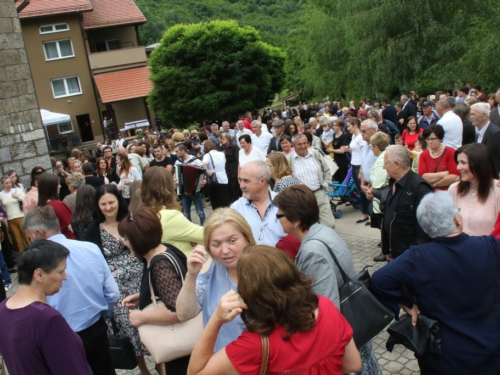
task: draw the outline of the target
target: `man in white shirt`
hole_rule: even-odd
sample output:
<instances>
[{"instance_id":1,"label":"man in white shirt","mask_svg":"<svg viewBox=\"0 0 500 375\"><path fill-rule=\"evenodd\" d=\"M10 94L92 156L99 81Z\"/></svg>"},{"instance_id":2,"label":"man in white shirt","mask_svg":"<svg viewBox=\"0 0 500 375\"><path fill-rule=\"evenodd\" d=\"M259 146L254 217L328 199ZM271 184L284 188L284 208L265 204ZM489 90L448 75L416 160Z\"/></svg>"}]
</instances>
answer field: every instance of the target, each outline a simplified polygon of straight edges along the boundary
<instances>
[{"instance_id":1,"label":"man in white shirt","mask_svg":"<svg viewBox=\"0 0 500 375\"><path fill-rule=\"evenodd\" d=\"M436 104L436 108L438 115L442 118L436 123L442 126L445 132L443 141L441 142L446 146L454 148L455 150L462 146L463 123L459 116L458 116L452 111L456 103L454 97L448 97L443 100L439 100Z\"/></svg>"},{"instance_id":2,"label":"man in white shirt","mask_svg":"<svg viewBox=\"0 0 500 375\"><path fill-rule=\"evenodd\" d=\"M240 148L242 148L241 147L238 140L239 140L239 137L245 134L247 134L250 136L254 135L253 134L252 131L249 130L245 128L243 120L239 120L237 123L238 130L236 133L236 137L235 135L236 142Z\"/></svg>"},{"instance_id":3,"label":"man in white shirt","mask_svg":"<svg viewBox=\"0 0 500 375\"><path fill-rule=\"evenodd\" d=\"M252 125L252 129L254 133L251 137L252 139L252 145L257 148L261 151L263 155L266 155L272 136L271 134L262 130L262 123L258 120L253 120L251 124Z\"/></svg>"},{"instance_id":4,"label":"man in white shirt","mask_svg":"<svg viewBox=\"0 0 500 375\"><path fill-rule=\"evenodd\" d=\"M303 133L298 133L294 138L294 151L289 159L294 177L301 181L312 190L315 195L319 209L320 223L334 229L335 227L335 220L333 216L327 193L332 180L332 174L322 155L317 151L308 147L307 137Z\"/></svg>"}]
</instances>

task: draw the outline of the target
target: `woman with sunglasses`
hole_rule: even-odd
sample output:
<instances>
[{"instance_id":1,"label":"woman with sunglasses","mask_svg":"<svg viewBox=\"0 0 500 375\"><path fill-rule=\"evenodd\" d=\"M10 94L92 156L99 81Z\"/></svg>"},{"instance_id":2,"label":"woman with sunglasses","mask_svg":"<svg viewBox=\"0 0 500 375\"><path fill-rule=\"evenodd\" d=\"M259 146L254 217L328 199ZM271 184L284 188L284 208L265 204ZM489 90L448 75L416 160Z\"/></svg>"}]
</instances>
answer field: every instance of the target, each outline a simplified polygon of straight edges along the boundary
<instances>
[{"instance_id":1,"label":"woman with sunglasses","mask_svg":"<svg viewBox=\"0 0 500 375\"><path fill-rule=\"evenodd\" d=\"M127 206L115 184L102 185L97 189L94 202L94 219L89 226L85 235L85 240L96 244L101 250L118 285L122 299L139 292L141 276L143 271L141 262L133 256L124 244L124 240L118 231L119 222L128 214ZM119 300L115 305L113 314L118 327L119 333L129 337L134 348L142 375L150 375L143 356L148 355L148 351L141 342L137 329L132 326L128 317L129 313L128 309L121 306L121 302ZM112 326L108 320L108 326Z\"/></svg>"}]
</instances>

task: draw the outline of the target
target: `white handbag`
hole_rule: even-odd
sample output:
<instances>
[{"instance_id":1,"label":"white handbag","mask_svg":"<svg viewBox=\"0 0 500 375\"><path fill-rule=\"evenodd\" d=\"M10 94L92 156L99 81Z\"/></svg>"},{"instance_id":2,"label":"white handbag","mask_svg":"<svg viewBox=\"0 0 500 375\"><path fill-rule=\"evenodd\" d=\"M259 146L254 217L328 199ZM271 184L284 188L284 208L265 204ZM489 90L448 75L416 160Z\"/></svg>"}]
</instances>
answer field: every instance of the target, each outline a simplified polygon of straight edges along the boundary
<instances>
[{"instance_id":1,"label":"white handbag","mask_svg":"<svg viewBox=\"0 0 500 375\"><path fill-rule=\"evenodd\" d=\"M203 330L203 320L201 311L196 317L187 321L168 325L159 325L147 324L141 325L138 329L141 340L155 360L156 363L165 363L186 356L190 355ZM152 301L143 311L163 309L167 309L161 301L157 302L154 293L151 281L151 272L149 275L149 285ZM184 278L179 265L176 260L172 255L166 252L161 254L168 258L184 284Z\"/></svg>"}]
</instances>

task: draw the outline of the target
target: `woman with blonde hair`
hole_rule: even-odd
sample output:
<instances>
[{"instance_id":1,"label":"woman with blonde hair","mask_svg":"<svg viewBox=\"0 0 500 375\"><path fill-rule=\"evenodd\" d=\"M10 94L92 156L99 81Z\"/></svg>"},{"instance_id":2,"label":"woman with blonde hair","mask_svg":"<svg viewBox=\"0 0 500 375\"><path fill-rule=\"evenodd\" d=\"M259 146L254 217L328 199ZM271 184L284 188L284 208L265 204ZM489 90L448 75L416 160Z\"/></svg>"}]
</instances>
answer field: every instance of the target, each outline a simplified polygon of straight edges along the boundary
<instances>
[{"instance_id":1,"label":"woman with blonde hair","mask_svg":"<svg viewBox=\"0 0 500 375\"><path fill-rule=\"evenodd\" d=\"M272 153L267 156L266 160L266 164L269 166L271 179L274 179L275 183L273 191L278 192L284 189L297 184L302 184L302 182L296 178L292 176L292 170L285 155L281 153Z\"/></svg>"},{"instance_id":2,"label":"woman with blonde hair","mask_svg":"<svg viewBox=\"0 0 500 375\"><path fill-rule=\"evenodd\" d=\"M238 260L245 248L250 245L256 245L250 226L240 213L231 208L219 208L211 213L207 218L204 225L204 246L196 246L188 257L187 263L188 271L182 289L178 296L176 306L177 317L181 321L192 319L203 309L203 322L205 327L216 310L221 298L230 290L237 291L238 277L237 268ZM215 351L221 349L231 342L237 339L243 330L243 323L240 317L236 317L233 321L223 325L218 333L215 345Z\"/></svg>"},{"instance_id":3,"label":"woman with blonde hair","mask_svg":"<svg viewBox=\"0 0 500 375\"><path fill-rule=\"evenodd\" d=\"M171 244L179 249L187 256L191 252L192 248L191 242L201 244L203 241L203 227L202 227L191 222L183 215L181 206L177 200L177 195L174 184L172 174L162 167L151 167L144 174L140 191L140 195L142 202L142 207L147 207L157 214L160 220L163 232L161 242Z\"/></svg>"}]
</instances>

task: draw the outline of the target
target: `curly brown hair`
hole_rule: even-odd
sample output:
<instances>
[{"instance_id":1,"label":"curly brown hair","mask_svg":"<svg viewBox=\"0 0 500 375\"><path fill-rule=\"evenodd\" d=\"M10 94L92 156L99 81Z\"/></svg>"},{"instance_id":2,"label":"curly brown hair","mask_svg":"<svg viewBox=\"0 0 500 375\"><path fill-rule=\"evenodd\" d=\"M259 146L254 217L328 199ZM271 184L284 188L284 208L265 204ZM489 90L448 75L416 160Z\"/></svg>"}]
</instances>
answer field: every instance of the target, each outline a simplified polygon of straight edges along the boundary
<instances>
[{"instance_id":1,"label":"curly brown hair","mask_svg":"<svg viewBox=\"0 0 500 375\"><path fill-rule=\"evenodd\" d=\"M268 335L275 329L276 323L287 331L287 336L283 337L285 341L289 339L292 333L308 331L316 325L315 311L318 307L318 298L312 288L312 280L301 273L287 254L275 248L263 245L256 245L246 247L238 260L237 268L238 276L238 292L249 308L243 311L241 317L248 331Z\"/></svg>"}]
</instances>

